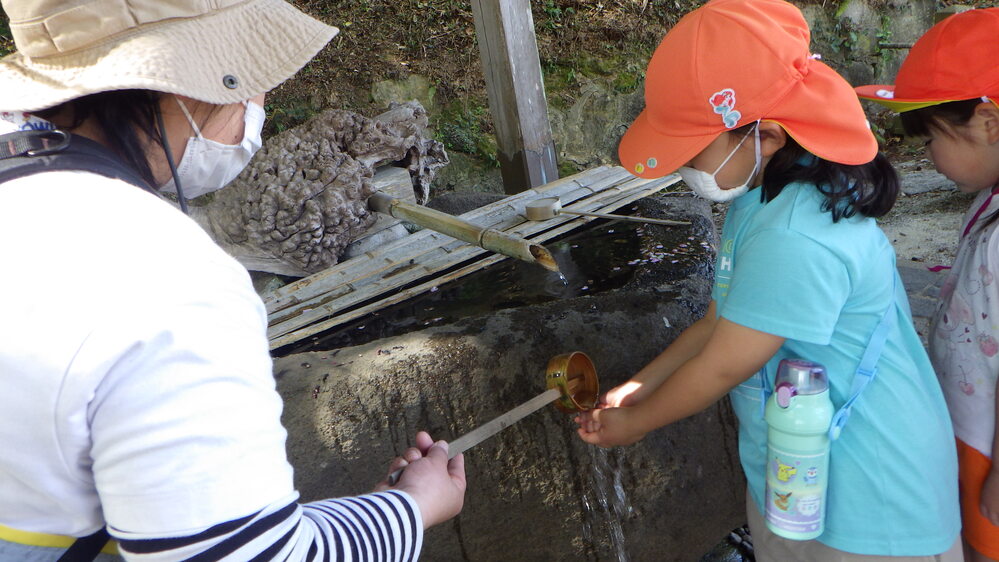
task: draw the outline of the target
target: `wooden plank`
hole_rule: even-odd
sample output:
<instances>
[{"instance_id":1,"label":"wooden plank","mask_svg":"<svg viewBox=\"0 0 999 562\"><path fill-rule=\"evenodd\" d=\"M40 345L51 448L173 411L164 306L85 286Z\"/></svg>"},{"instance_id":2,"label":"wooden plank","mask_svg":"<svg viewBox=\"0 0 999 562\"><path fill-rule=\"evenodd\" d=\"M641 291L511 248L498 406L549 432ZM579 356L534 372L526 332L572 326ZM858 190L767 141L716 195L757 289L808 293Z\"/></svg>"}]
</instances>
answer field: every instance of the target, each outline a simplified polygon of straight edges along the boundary
<instances>
[{"instance_id":1,"label":"wooden plank","mask_svg":"<svg viewBox=\"0 0 999 562\"><path fill-rule=\"evenodd\" d=\"M472 0L476 34L499 151L498 158L500 162L506 192L511 194L551 182L558 177L554 144L548 114L530 0Z\"/></svg>"},{"instance_id":2,"label":"wooden plank","mask_svg":"<svg viewBox=\"0 0 999 562\"><path fill-rule=\"evenodd\" d=\"M355 283L346 283L332 291L291 308L272 313L268 332L272 348L281 347L427 291L436 286L465 275L502 260L506 256L492 255L441 277L435 278L349 312L340 312L407 285L460 263L488 253L481 248L456 241L438 233L432 233L431 239L439 244L423 254L418 264L415 260L402 261L395 257L390 260L397 268L391 275L376 277L366 274L355 276ZM514 217L508 218L513 226L507 231L527 237L534 234L532 241L539 242L557 237L596 219L589 217L563 215L542 223L537 223ZM609 212L663 189L680 180L677 175L657 180L632 180L630 189L617 189L612 186L607 191L619 197L596 209ZM585 208L593 206L592 200Z\"/></svg>"}]
</instances>

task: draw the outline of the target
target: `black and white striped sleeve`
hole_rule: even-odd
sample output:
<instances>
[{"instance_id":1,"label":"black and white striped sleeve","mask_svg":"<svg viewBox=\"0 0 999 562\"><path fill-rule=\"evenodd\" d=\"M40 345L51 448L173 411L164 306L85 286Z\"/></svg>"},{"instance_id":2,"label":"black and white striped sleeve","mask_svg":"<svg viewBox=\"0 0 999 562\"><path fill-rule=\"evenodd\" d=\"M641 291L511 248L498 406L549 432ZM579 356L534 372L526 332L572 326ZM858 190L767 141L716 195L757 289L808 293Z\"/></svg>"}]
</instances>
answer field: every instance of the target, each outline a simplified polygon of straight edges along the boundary
<instances>
[{"instance_id":1,"label":"black and white striped sleeve","mask_svg":"<svg viewBox=\"0 0 999 562\"><path fill-rule=\"evenodd\" d=\"M111 529L111 535L119 541L119 549L126 560L161 562L188 560L203 562L222 561L321 561L325 562L362 561L407 562L417 560L422 546L423 526L419 509L411 497L403 492L391 491L299 504L295 499L278 502L249 516L219 524L193 535L162 538L145 538Z\"/></svg>"}]
</instances>

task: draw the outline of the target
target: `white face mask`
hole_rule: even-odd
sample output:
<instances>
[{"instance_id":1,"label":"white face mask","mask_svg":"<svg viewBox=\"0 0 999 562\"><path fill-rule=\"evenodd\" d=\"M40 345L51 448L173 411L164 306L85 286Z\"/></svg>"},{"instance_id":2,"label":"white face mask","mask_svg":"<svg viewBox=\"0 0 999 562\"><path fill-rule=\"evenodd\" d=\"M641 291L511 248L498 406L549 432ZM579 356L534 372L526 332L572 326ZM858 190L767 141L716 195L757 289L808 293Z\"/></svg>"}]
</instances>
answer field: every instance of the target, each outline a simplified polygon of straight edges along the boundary
<instances>
[{"instance_id":1,"label":"white face mask","mask_svg":"<svg viewBox=\"0 0 999 562\"><path fill-rule=\"evenodd\" d=\"M689 167L681 167L677 170L684 182L700 197L717 202L726 202L736 198L748 191L750 183L756 174L761 162L761 153L759 135L759 123L757 122L754 132L755 142L755 165L748 178L741 185L731 188L723 189L718 186L715 177L719 171L723 168L739 149L749 136L748 132L735 148L724 160L712 174Z\"/></svg>"},{"instance_id":2,"label":"white face mask","mask_svg":"<svg viewBox=\"0 0 999 562\"><path fill-rule=\"evenodd\" d=\"M189 138L183 155L177 167L177 172L185 199L191 199L220 189L233 180L247 165L252 157L262 145L261 133L265 118L265 111L260 105L250 102L243 102L245 107L243 140L237 145L228 145L204 138L183 102L175 97L196 135ZM159 188L167 192L177 192L173 177Z\"/></svg>"}]
</instances>

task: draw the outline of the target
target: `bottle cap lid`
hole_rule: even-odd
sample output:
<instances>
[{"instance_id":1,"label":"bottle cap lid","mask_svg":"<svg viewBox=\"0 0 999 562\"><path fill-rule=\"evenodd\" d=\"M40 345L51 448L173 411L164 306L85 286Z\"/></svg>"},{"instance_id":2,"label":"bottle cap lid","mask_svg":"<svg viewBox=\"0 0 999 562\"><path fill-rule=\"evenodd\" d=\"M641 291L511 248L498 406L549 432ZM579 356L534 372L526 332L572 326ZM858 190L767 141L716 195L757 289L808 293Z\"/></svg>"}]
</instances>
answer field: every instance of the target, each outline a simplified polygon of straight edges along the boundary
<instances>
[{"instance_id":1,"label":"bottle cap lid","mask_svg":"<svg viewBox=\"0 0 999 562\"><path fill-rule=\"evenodd\" d=\"M797 395L805 395L818 394L828 390L829 386L827 374L825 368L817 363L801 359L785 359L780 362L774 383L775 389L779 389L783 382L795 389Z\"/></svg>"},{"instance_id":2,"label":"bottle cap lid","mask_svg":"<svg viewBox=\"0 0 999 562\"><path fill-rule=\"evenodd\" d=\"M777 385L775 392L775 399L778 405L782 408L788 408L790 405L791 398L798 394L796 389L790 382L782 382Z\"/></svg>"}]
</instances>

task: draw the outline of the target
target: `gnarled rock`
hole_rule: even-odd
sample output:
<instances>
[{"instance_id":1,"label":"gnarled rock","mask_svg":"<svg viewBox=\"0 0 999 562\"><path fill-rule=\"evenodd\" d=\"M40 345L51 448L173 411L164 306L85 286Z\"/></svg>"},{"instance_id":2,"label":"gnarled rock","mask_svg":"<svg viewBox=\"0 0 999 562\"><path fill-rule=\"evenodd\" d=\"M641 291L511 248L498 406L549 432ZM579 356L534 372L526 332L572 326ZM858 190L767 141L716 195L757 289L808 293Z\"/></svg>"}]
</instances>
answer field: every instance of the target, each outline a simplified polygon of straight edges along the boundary
<instances>
[{"instance_id":1,"label":"gnarled rock","mask_svg":"<svg viewBox=\"0 0 999 562\"><path fill-rule=\"evenodd\" d=\"M416 102L393 104L387 113L371 118L340 110L327 110L305 123L270 138L239 177L200 206L192 206L192 215L219 244L252 270L302 276L317 272L337 263L345 247L376 221L366 202L374 191L371 181L376 166L387 164L401 165L409 169L417 202L425 203L435 172L449 161L442 145L426 135L427 118L425 110Z\"/></svg>"}]
</instances>

